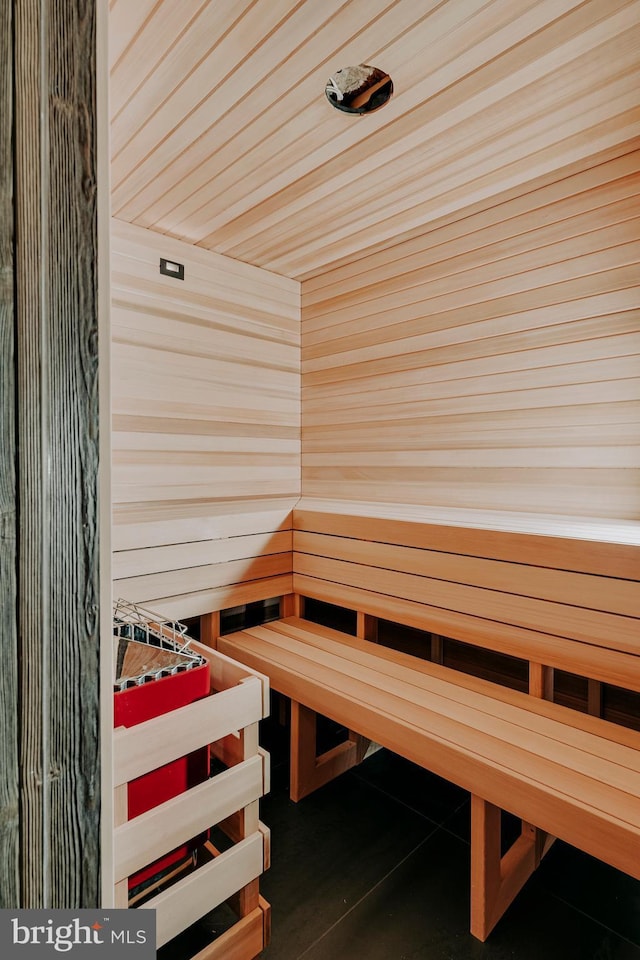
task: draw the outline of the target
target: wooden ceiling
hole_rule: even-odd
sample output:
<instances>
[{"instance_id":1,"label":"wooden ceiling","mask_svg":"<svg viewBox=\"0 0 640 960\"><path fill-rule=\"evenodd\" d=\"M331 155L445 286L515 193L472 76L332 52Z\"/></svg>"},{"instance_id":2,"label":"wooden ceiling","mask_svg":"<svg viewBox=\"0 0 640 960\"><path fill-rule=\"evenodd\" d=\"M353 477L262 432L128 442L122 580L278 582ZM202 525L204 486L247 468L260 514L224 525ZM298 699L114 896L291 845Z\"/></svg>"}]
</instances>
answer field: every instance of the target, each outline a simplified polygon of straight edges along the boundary
<instances>
[{"instance_id":1,"label":"wooden ceiling","mask_svg":"<svg viewBox=\"0 0 640 960\"><path fill-rule=\"evenodd\" d=\"M110 0L113 213L117 217L298 279L317 274L328 266L514 188L640 136L640 0L268 0ZM396 91L388 105L369 116L355 117L334 111L323 94L326 81L338 67L367 62L390 72Z\"/></svg>"}]
</instances>

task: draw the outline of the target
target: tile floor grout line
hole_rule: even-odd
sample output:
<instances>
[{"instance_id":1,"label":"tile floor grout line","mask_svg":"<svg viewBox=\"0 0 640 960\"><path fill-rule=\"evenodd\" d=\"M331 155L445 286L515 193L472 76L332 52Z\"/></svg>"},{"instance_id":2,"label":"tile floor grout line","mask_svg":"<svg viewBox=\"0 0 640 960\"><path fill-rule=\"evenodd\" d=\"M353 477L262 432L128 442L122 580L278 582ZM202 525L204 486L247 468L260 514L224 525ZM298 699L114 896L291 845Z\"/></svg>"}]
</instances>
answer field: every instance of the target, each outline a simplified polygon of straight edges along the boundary
<instances>
[{"instance_id":1,"label":"tile floor grout line","mask_svg":"<svg viewBox=\"0 0 640 960\"><path fill-rule=\"evenodd\" d=\"M639 943L630 939L626 936L601 921L556 893L546 888L546 893L576 913L588 919L596 924L619 939L638 949L640 945Z\"/></svg>"},{"instance_id":2,"label":"tile floor grout line","mask_svg":"<svg viewBox=\"0 0 640 960\"><path fill-rule=\"evenodd\" d=\"M470 845L470 839L462 836L451 829L446 825L456 816L457 816L464 806L469 805L470 801L470 798L465 798L445 819L439 827L447 833L447 834L459 840L469 847Z\"/></svg>"},{"instance_id":3,"label":"tile floor grout line","mask_svg":"<svg viewBox=\"0 0 640 960\"><path fill-rule=\"evenodd\" d=\"M381 885L411 857L439 831L439 827L435 825L435 828L382 877L347 910L339 919L335 921L295 959L300 960L305 956L327 936L345 919L356 909Z\"/></svg>"},{"instance_id":4,"label":"tile floor grout line","mask_svg":"<svg viewBox=\"0 0 640 960\"><path fill-rule=\"evenodd\" d=\"M355 770L351 771L351 773L361 781L388 798L398 803L428 822L443 830L449 835L460 840L468 846L470 845L470 841L453 830L446 826L459 812L464 806L470 802L469 797L467 797L447 815L443 821L439 823L421 811L417 809L383 788L377 784L372 783Z\"/></svg>"},{"instance_id":5,"label":"tile floor grout line","mask_svg":"<svg viewBox=\"0 0 640 960\"><path fill-rule=\"evenodd\" d=\"M427 815L378 785L373 783L354 771L351 771L355 777L372 789L377 791L383 795L409 810L437 828L441 827L442 825ZM454 814L448 815L446 819L455 814L458 808L454 812Z\"/></svg>"}]
</instances>

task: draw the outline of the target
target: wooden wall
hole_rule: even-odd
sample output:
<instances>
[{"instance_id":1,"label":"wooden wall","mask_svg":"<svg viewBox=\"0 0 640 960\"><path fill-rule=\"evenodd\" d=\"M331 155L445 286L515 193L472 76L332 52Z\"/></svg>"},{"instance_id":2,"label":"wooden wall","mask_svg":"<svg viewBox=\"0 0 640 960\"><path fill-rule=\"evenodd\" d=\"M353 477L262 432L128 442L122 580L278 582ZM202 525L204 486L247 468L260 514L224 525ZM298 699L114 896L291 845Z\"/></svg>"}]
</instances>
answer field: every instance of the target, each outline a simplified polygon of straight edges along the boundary
<instances>
[{"instance_id":1,"label":"wooden wall","mask_svg":"<svg viewBox=\"0 0 640 960\"><path fill-rule=\"evenodd\" d=\"M0 863L2 867L2 882L0 886L0 910L16 906L19 896L19 802L18 711L17 576L17 554L16 531L17 517L15 403L14 224L14 155L12 137L14 106L13 75L13 9L9 0L0 2L0 114L3 118L0 128L0 646L3 652L3 669L0 675L0 729L4 732L0 741Z\"/></svg>"},{"instance_id":2,"label":"wooden wall","mask_svg":"<svg viewBox=\"0 0 640 960\"><path fill-rule=\"evenodd\" d=\"M187 617L291 591L291 509L300 493L299 283L118 221L112 222L112 267L113 550L114 596L144 603L170 616ZM186 265L184 282L159 275L159 257L176 260Z\"/></svg>"},{"instance_id":3,"label":"wooden wall","mask_svg":"<svg viewBox=\"0 0 640 960\"><path fill-rule=\"evenodd\" d=\"M511 193L486 209L451 218L384 251L357 258L303 283L303 490L304 496L621 518L640 518L640 377L640 149L519 193Z\"/></svg>"},{"instance_id":4,"label":"wooden wall","mask_svg":"<svg viewBox=\"0 0 640 960\"><path fill-rule=\"evenodd\" d=\"M0 5L2 88L0 164L0 269L0 555L2 658L0 689L2 744L0 760L0 906L7 908L95 908L100 901L100 854L101 785L98 486L99 458L96 166L96 2L47 4L21 0Z\"/></svg>"}]
</instances>

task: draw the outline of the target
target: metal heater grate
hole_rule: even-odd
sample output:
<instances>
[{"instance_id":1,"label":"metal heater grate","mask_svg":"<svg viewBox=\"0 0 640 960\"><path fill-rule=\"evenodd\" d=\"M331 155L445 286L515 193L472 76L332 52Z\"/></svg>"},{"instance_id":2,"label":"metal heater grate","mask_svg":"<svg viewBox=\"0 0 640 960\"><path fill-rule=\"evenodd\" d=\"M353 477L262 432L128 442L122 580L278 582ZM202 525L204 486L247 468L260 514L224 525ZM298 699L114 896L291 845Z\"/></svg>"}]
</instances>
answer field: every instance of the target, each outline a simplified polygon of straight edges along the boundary
<instances>
[{"instance_id":1,"label":"metal heater grate","mask_svg":"<svg viewBox=\"0 0 640 960\"><path fill-rule=\"evenodd\" d=\"M156 680L183 672L205 664L204 659L189 649L191 638L187 636L187 627L178 621L167 619L140 605L119 598L114 605L113 627L115 654L114 691L118 692Z\"/></svg>"}]
</instances>

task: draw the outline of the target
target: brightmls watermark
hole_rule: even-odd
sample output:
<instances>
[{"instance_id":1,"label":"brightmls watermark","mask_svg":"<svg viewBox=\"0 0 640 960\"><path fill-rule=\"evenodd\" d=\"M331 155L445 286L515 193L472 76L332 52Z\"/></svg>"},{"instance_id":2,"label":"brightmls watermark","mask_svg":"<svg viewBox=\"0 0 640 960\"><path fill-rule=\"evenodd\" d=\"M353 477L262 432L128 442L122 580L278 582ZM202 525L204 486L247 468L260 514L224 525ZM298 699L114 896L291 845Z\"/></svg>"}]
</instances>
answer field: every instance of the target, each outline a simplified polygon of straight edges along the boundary
<instances>
[{"instance_id":1,"label":"brightmls watermark","mask_svg":"<svg viewBox=\"0 0 640 960\"><path fill-rule=\"evenodd\" d=\"M153 960L156 956L156 918L154 910L100 909L73 910L0 910L0 957L12 960L29 960L70 954L71 960L94 960L129 957L133 960Z\"/></svg>"}]
</instances>

